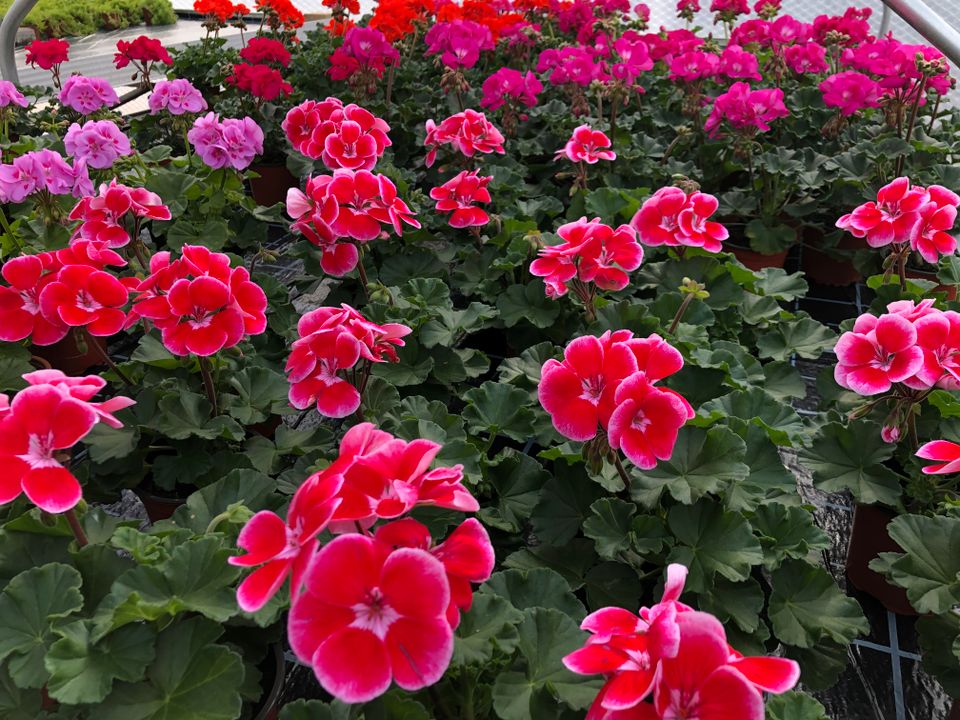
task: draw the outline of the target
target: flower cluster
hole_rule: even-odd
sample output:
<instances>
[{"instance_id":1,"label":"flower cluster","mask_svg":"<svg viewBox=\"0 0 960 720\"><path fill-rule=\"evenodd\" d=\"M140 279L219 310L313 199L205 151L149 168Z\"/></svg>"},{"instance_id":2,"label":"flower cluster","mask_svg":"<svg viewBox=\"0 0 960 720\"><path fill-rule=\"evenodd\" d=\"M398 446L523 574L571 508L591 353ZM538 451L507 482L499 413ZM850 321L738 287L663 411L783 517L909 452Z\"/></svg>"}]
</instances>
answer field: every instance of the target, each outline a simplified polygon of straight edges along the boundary
<instances>
[{"instance_id":1,"label":"flower cluster","mask_svg":"<svg viewBox=\"0 0 960 720\"><path fill-rule=\"evenodd\" d=\"M452 146L466 157L473 157L476 153L485 154L494 153L505 154L503 136L493 124L489 122L484 114L470 109L468 109L444 119L438 126L432 119L426 121L426 137L424 143L428 150L425 160L426 167L431 167L435 161L439 146L448 144Z\"/></svg>"},{"instance_id":2,"label":"flower cluster","mask_svg":"<svg viewBox=\"0 0 960 720\"><path fill-rule=\"evenodd\" d=\"M342 45L334 50L330 57L331 68L327 71L332 80L346 80L356 87L364 89L368 95L372 95L376 88L376 82L381 78L388 67L395 67L399 61L399 53L390 43L383 33L371 27L367 28L355 27L346 32Z\"/></svg>"},{"instance_id":3,"label":"flower cluster","mask_svg":"<svg viewBox=\"0 0 960 720\"><path fill-rule=\"evenodd\" d=\"M307 478L294 495L285 519L267 510L256 514L242 530L237 543L247 553L230 560L235 565L258 568L238 587L238 604L248 612L261 608L291 577L288 637L296 657L312 667L323 689L347 704L366 702L386 692L394 681L404 690L417 690L437 682L445 672L453 653L453 634L461 614L472 605L472 583L483 583L492 573L495 554L485 529L474 519L465 520L442 543L436 544L425 525L404 516L417 506L432 506L474 513L480 506L463 484L463 466L429 468L442 446L427 440L404 441L363 422L346 431L337 457L326 469ZM321 548L317 536L326 528L339 535Z\"/></svg>"},{"instance_id":4,"label":"flower cluster","mask_svg":"<svg viewBox=\"0 0 960 720\"><path fill-rule=\"evenodd\" d=\"M543 89L542 84L532 72L528 71L524 74L517 70L505 67L499 69L485 80L482 86L483 97L481 101L481 106L495 111L507 103L511 103L516 106L532 107L536 105L538 95Z\"/></svg>"},{"instance_id":5,"label":"flower cluster","mask_svg":"<svg viewBox=\"0 0 960 720\"><path fill-rule=\"evenodd\" d=\"M117 45L117 51L114 57L114 64L117 69L123 69L132 63L137 70L134 79L139 75L144 86L149 87L152 69L156 64L173 65L173 60L160 40L141 35L132 41L118 40Z\"/></svg>"},{"instance_id":6,"label":"flower cluster","mask_svg":"<svg viewBox=\"0 0 960 720\"><path fill-rule=\"evenodd\" d=\"M562 297L572 288L591 314L596 289L621 290L629 283L628 273L638 268L643 260L643 250L637 241L636 232L628 225L622 225L615 229L601 223L599 217L589 221L584 217L575 222L564 224L556 232L564 242L540 249L538 258L531 263L530 272L535 276L544 278L547 296L553 298Z\"/></svg>"},{"instance_id":7,"label":"flower cluster","mask_svg":"<svg viewBox=\"0 0 960 720\"><path fill-rule=\"evenodd\" d=\"M101 169L110 168L119 157L132 155L133 150L126 134L113 122L108 119L98 121L87 121L82 126L77 123L71 124L64 137L65 148L68 154L78 160L83 160L90 168Z\"/></svg>"},{"instance_id":8,"label":"flower cluster","mask_svg":"<svg viewBox=\"0 0 960 720\"><path fill-rule=\"evenodd\" d=\"M107 80L97 77L88 77L80 75L72 75L64 82L58 97L60 103L83 115L89 115L105 107L111 107L119 103L119 99L114 89Z\"/></svg>"},{"instance_id":9,"label":"flower cluster","mask_svg":"<svg viewBox=\"0 0 960 720\"><path fill-rule=\"evenodd\" d=\"M398 235L402 235L402 223L418 228L420 224L404 201L398 197L396 186L385 176L372 173L366 170L337 170L331 175L314 176L307 180L305 192L293 188L288 191L286 205L288 215L295 220L290 229L302 234L312 243L321 248L321 267L331 275L342 276L357 267L359 254L354 242L339 242L348 239L363 244L379 236L382 231L381 224L390 224Z\"/></svg>"},{"instance_id":10,"label":"flower cluster","mask_svg":"<svg viewBox=\"0 0 960 720\"><path fill-rule=\"evenodd\" d=\"M337 418L346 417L356 412L361 403L361 397L373 363L399 362L395 348L404 346L402 338L412 332L408 326L394 323L379 325L368 320L352 307L345 304L340 307L321 307L302 316L298 324L298 339L293 343L286 367L290 387L289 396L291 405L299 409L305 409L315 405L321 415Z\"/></svg>"},{"instance_id":11,"label":"flower cluster","mask_svg":"<svg viewBox=\"0 0 960 720\"><path fill-rule=\"evenodd\" d=\"M795 661L779 657L745 657L730 646L723 626L713 615L698 611L680 601L688 570L684 565L672 564L667 567L667 577L661 601L634 614L619 607L605 607L587 616L580 627L592 634L583 647L565 656L562 662L573 672L584 675L602 675L605 681L587 715L591 719L620 717L653 720L735 717L739 720L762 720L765 716L762 692L785 693L799 681L800 669Z\"/></svg>"},{"instance_id":12,"label":"flower cluster","mask_svg":"<svg viewBox=\"0 0 960 720\"><path fill-rule=\"evenodd\" d=\"M256 156L263 153L264 134L259 125L250 117L240 119L228 118L221 121L218 114L211 112L196 119L187 137L202 161L211 168L217 169L229 166L236 170L242 170L248 167Z\"/></svg>"},{"instance_id":13,"label":"flower cluster","mask_svg":"<svg viewBox=\"0 0 960 720\"><path fill-rule=\"evenodd\" d=\"M38 67L49 71L58 69L61 64L68 61L70 43L64 40L54 38L49 40L33 40L26 48L26 63L33 67Z\"/></svg>"},{"instance_id":14,"label":"flower cluster","mask_svg":"<svg viewBox=\"0 0 960 720\"><path fill-rule=\"evenodd\" d=\"M476 207L475 203L488 203L492 200L487 186L493 180L492 176L479 177L479 171L474 171L463 171L440 186L430 190L430 197L436 201L436 212L452 213L448 221L449 225L454 228L477 227L487 225L490 216L483 209Z\"/></svg>"},{"instance_id":15,"label":"flower cluster","mask_svg":"<svg viewBox=\"0 0 960 720\"><path fill-rule=\"evenodd\" d=\"M717 135L722 122L726 121L735 131L749 136L758 132L766 132L771 129L769 123L779 118L787 117L789 113L783 101L784 95L782 89L751 90L747 83L739 82L733 84L729 90L716 98L712 110L705 123L704 128L712 138Z\"/></svg>"},{"instance_id":16,"label":"flower cluster","mask_svg":"<svg viewBox=\"0 0 960 720\"><path fill-rule=\"evenodd\" d=\"M842 116L848 117L865 108L880 106L881 89L878 83L862 73L855 71L844 71L830 76L821 82L819 87L823 95L824 103L829 107L837 108Z\"/></svg>"},{"instance_id":17,"label":"flower cluster","mask_svg":"<svg viewBox=\"0 0 960 720\"><path fill-rule=\"evenodd\" d=\"M495 49L492 34L486 26L467 20L454 20L450 22L440 22L433 25L424 37L427 47L426 56L439 54L442 62L446 67L455 70L472 68L479 60L480 52Z\"/></svg>"},{"instance_id":18,"label":"flower cluster","mask_svg":"<svg viewBox=\"0 0 960 720\"><path fill-rule=\"evenodd\" d=\"M250 280L249 272L243 267L231 268L229 255L213 252L202 246L184 245L179 259L172 259L169 252L158 252L150 258L150 274L133 288L136 295L127 325L131 325L141 318L149 319L160 330L163 344L174 355L183 356L190 354L206 357L236 345L248 336L262 333L266 328L267 297L258 285Z\"/></svg>"},{"instance_id":19,"label":"flower cluster","mask_svg":"<svg viewBox=\"0 0 960 720\"><path fill-rule=\"evenodd\" d=\"M0 505L9 503L23 494L36 506L49 513L61 513L73 509L82 498L81 485L68 468L72 448L91 431L99 421L116 428L123 427L112 413L134 404L130 398L119 396L98 403L91 400L105 387L106 382L99 376L69 377L57 370L42 370L22 375L28 385L9 402L7 396L0 394L0 479Z\"/></svg>"},{"instance_id":20,"label":"flower cluster","mask_svg":"<svg viewBox=\"0 0 960 720\"><path fill-rule=\"evenodd\" d=\"M157 83L149 97L148 102L152 116L163 110L175 116L199 113L207 109L207 104L201 93L187 79L175 79L173 80L162 80Z\"/></svg>"},{"instance_id":21,"label":"flower cluster","mask_svg":"<svg viewBox=\"0 0 960 720\"><path fill-rule=\"evenodd\" d=\"M555 158L565 157L572 162L579 163L596 164L599 160L612 161L616 159L616 153L609 149L612 144L610 139L604 132L592 129L589 125L584 124L577 127L563 148L556 151Z\"/></svg>"},{"instance_id":22,"label":"flower cluster","mask_svg":"<svg viewBox=\"0 0 960 720\"><path fill-rule=\"evenodd\" d=\"M303 26L305 19L303 13L298 10L290 0L257 0L255 7L263 13L267 24L273 30L281 30L290 31L295 30Z\"/></svg>"},{"instance_id":23,"label":"flower cluster","mask_svg":"<svg viewBox=\"0 0 960 720\"><path fill-rule=\"evenodd\" d=\"M245 47L240 50L239 55L245 62L255 65L278 65L285 68L289 66L291 59L291 53L281 41L272 38L262 37L254 37L249 40Z\"/></svg>"},{"instance_id":24,"label":"flower cluster","mask_svg":"<svg viewBox=\"0 0 960 720\"><path fill-rule=\"evenodd\" d=\"M912 184L908 177L899 177L878 190L876 201L866 202L837 220L836 226L849 232L856 237L865 238L869 246L876 248L892 245L905 248L907 244L927 262L937 263L941 255L951 255L957 251L957 239L948 233L954 226L960 201L960 196L943 186L933 185L925 188Z\"/></svg>"},{"instance_id":25,"label":"flower cluster","mask_svg":"<svg viewBox=\"0 0 960 720\"><path fill-rule=\"evenodd\" d=\"M358 105L352 103L345 106L338 98L329 97L321 102L307 100L289 111L282 124L282 128L291 144L298 152L312 159L320 158L329 169L372 170L387 147L392 144L388 135L390 128L386 122Z\"/></svg>"},{"instance_id":26,"label":"flower cluster","mask_svg":"<svg viewBox=\"0 0 960 720\"><path fill-rule=\"evenodd\" d=\"M245 15L250 11L245 5L232 3L230 0L194 0L193 7L194 11L201 15L215 19L221 26L225 25L227 21L239 15Z\"/></svg>"},{"instance_id":27,"label":"flower cluster","mask_svg":"<svg viewBox=\"0 0 960 720\"><path fill-rule=\"evenodd\" d=\"M92 192L92 185L85 161L78 157L72 166L57 152L47 149L29 152L16 158L10 163L0 164L0 201L18 203L35 193L47 192L52 195L72 195L79 198Z\"/></svg>"},{"instance_id":28,"label":"flower cluster","mask_svg":"<svg viewBox=\"0 0 960 720\"><path fill-rule=\"evenodd\" d=\"M25 109L29 104L24 95L18 91L16 87L12 82L5 80L0 80L0 108L6 108L14 104Z\"/></svg>"},{"instance_id":29,"label":"flower cluster","mask_svg":"<svg viewBox=\"0 0 960 720\"><path fill-rule=\"evenodd\" d=\"M724 225L708 219L716 212L719 204L715 196L697 191L688 193L678 187L668 186L658 190L644 203L631 220L630 224L636 231L641 243L648 246L689 247L698 247L710 252L721 252L722 242L730 236Z\"/></svg>"},{"instance_id":30,"label":"flower cluster","mask_svg":"<svg viewBox=\"0 0 960 720\"><path fill-rule=\"evenodd\" d=\"M108 184L102 184L97 195L89 195L82 198L71 211L68 219L81 221L73 235L73 240L80 239L104 245L109 248L118 248L127 245L133 236L138 238L141 220L171 220L171 212L158 195L140 187L134 188L121 184L115 178ZM126 221L133 218L132 232Z\"/></svg>"},{"instance_id":31,"label":"flower cluster","mask_svg":"<svg viewBox=\"0 0 960 720\"><path fill-rule=\"evenodd\" d=\"M678 393L655 383L677 372L683 367L683 359L678 351L657 335L636 339L628 329L612 332L608 331L598 338L591 335L576 338L565 347L563 361L549 360L543 365L538 390L539 402L551 416L554 426L560 434L572 440L587 441L595 438L599 430L605 433L611 450L620 450L640 469L652 469L658 460L670 459L680 428L694 415L693 407Z\"/></svg>"},{"instance_id":32,"label":"flower cluster","mask_svg":"<svg viewBox=\"0 0 960 720\"><path fill-rule=\"evenodd\" d=\"M273 102L282 95L287 96L291 94L293 90L292 85L284 80L279 70L266 64L258 64L240 63L233 65L232 72L226 79L226 83L234 86L241 90L249 93L260 102Z\"/></svg>"}]
</instances>

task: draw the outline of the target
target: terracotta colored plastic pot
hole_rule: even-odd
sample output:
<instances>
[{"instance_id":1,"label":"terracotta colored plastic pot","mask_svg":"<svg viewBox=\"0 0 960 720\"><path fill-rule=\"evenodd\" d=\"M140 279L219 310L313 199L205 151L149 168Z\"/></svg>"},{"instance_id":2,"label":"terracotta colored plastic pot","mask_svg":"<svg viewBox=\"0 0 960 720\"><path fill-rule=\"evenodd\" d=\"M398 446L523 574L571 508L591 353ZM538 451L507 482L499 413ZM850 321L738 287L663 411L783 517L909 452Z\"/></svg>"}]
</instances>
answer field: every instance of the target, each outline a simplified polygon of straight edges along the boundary
<instances>
[{"instance_id":1,"label":"terracotta colored plastic pot","mask_svg":"<svg viewBox=\"0 0 960 720\"><path fill-rule=\"evenodd\" d=\"M840 258L833 256L821 249L822 239L805 233L802 257L801 268L809 280L822 285L835 286L848 286L863 280L862 274L854 267L852 258ZM839 250L854 251L863 249L867 247L865 240L848 235L844 235L835 249Z\"/></svg>"},{"instance_id":2,"label":"terracotta colored plastic pot","mask_svg":"<svg viewBox=\"0 0 960 720\"><path fill-rule=\"evenodd\" d=\"M268 164L264 165L255 165L250 168L260 176L250 179L251 195L259 205L268 207L280 202L285 202L288 189L299 186L297 180L284 164Z\"/></svg>"},{"instance_id":3,"label":"terracotta colored plastic pot","mask_svg":"<svg viewBox=\"0 0 960 720\"><path fill-rule=\"evenodd\" d=\"M149 520L154 523L162 520L169 519L178 508L185 504L187 498L183 497L171 497L158 495L140 487L136 492L144 506Z\"/></svg>"},{"instance_id":4,"label":"terracotta colored plastic pot","mask_svg":"<svg viewBox=\"0 0 960 720\"><path fill-rule=\"evenodd\" d=\"M957 300L958 294L957 286L940 284L936 273L910 269L906 269L906 276L911 279L916 279L929 281L939 283L933 288L931 292L938 293L945 293L948 301L953 301Z\"/></svg>"},{"instance_id":5,"label":"terracotta colored plastic pot","mask_svg":"<svg viewBox=\"0 0 960 720\"><path fill-rule=\"evenodd\" d=\"M48 362L52 368L60 370L66 374L74 376L83 374L91 368L101 364L101 356L91 344L95 343L105 351L106 343L104 339L98 337L86 338L86 347L81 349L77 344L74 332L70 332L61 340L53 345L45 346L31 346L31 352L38 357Z\"/></svg>"},{"instance_id":6,"label":"terracotta colored plastic pot","mask_svg":"<svg viewBox=\"0 0 960 720\"><path fill-rule=\"evenodd\" d=\"M748 248L727 244L724 249L730 251L737 259L742 264L750 270L758 271L768 267L777 268L783 268L786 258L788 254L788 250L773 254L762 254L754 251Z\"/></svg>"},{"instance_id":7,"label":"terracotta colored plastic pot","mask_svg":"<svg viewBox=\"0 0 960 720\"><path fill-rule=\"evenodd\" d=\"M869 563L882 552L903 552L902 548L891 538L886 527L897 516L891 510L877 506L856 504L853 525L846 561L846 574L848 579L855 587L877 599L885 608L900 615L913 616L917 615L906 595L906 591L889 583L885 577L869 568Z\"/></svg>"}]
</instances>

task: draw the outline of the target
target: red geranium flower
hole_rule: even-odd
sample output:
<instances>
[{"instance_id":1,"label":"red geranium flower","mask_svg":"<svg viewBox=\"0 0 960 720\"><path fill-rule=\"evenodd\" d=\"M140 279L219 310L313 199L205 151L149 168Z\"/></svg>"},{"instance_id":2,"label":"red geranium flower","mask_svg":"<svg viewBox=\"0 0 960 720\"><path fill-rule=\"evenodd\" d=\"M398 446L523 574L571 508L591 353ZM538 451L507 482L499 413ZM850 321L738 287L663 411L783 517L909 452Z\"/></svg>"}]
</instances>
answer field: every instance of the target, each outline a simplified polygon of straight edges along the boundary
<instances>
[{"instance_id":1,"label":"red geranium flower","mask_svg":"<svg viewBox=\"0 0 960 720\"><path fill-rule=\"evenodd\" d=\"M240 57L248 63L255 65L262 64L277 64L285 68L289 66L291 58L291 54L281 41L272 38L260 37L253 37L248 41L246 46L239 53Z\"/></svg>"},{"instance_id":2,"label":"red geranium flower","mask_svg":"<svg viewBox=\"0 0 960 720\"><path fill-rule=\"evenodd\" d=\"M39 296L44 287L56 277L56 270L60 265L53 253L42 253L38 255L31 255L12 258L5 263L0 271L4 279L9 283L9 287L0 286L0 341L16 342L29 337L34 345L44 346L59 342L71 329L57 317L52 320L46 319L40 310Z\"/></svg>"},{"instance_id":3,"label":"red geranium flower","mask_svg":"<svg viewBox=\"0 0 960 720\"><path fill-rule=\"evenodd\" d=\"M608 435L611 448L623 450L625 456L641 469L653 469L658 461L671 458L679 430L694 414L688 403L676 393L656 386L642 373L637 373L625 379L617 388L614 400L616 407L610 417Z\"/></svg>"},{"instance_id":4,"label":"red geranium flower","mask_svg":"<svg viewBox=\"0 0 960 720\"><path fill-rule=\"evenodd\" d=\"M131 41L118 40L117 45L117 51L114 57L114 63L117 70L127 67L131 62L139 63L145 70L149 64L158 62L167 65L173 65L173 60L159 39L149 37L142 35Z\"/></svg>"},{"instance_id":5,"label":"red geranium flower","mask_svg":"<svg viewBox=\"0 0 960 720\"><path fill-rule=\"evenodd\" d=\"M469 109L447 118L437 126L432 119L426 121L426 133L425 145L428 151L425 161L427 168L434 164L439 145L450 144L468 158L478 153L485 154L493 153L504 154L504 137L496 127L488 121L485 114Z\"/></svg>"},{"instance_id":6,"label":"red geranium flower","mask_svg":"<svg viewBox=\"0 0 960 720\"><path fill-rule=\"evenodd\" d=\"M292 649L301 661L312 666L322 687L341 701L349 703L366 702L384 693L394 680L403 690L418 690L439 681L448 666L453 650L453 634L445 615L450 601L450 589L442 563L425 550L404 547L394 550L373 538L352 534L336 538L314 556L304 576L304 592L293 600L288 629Z\"/></svg>"},{"instance_id":7,"label":"red geranium flower","mask_svg":"<svg viewBox=\"0 0 960 720\"><path fill-rule=\"evenodd\" d=\"M62 323L71 327L86 327L87 331L94 336L109 337L120 331L124 325L126 314L122 308L126 305L129 291L123 283L108 272L86 265L67 265L58 271L55 278L47 283L39 295L39 307L46 320L51 323Z\"/></svg>"},{"instance_id":8,"label":"red geranium flower","mask_svg":"<svg viewBox=\"0 0 960 720\"><path fill-rule=\"evenodd\" d=\"M284 81L280 71L267 65L259 64L253 65L245 63L234 64L232 74L225 79L227 83L235 86L239 89L248 92L260 101L272 102L282 95L287 96L292 93L293 87L288 82Z\"/></svg>"},{"instance_id":9,"label":"red geranium flower","mask_svg":"<svg viewBox=\"0 0 960 720\"><path fill-rule=\"evenodd\" d=\"M64 62L68 61L68 53L70 45L67 41L59 39L52 39L48 40L34 40L26 47L26 63L32 66L38 66L45 70L52 70Z\"/></svg>"}]
</instances>

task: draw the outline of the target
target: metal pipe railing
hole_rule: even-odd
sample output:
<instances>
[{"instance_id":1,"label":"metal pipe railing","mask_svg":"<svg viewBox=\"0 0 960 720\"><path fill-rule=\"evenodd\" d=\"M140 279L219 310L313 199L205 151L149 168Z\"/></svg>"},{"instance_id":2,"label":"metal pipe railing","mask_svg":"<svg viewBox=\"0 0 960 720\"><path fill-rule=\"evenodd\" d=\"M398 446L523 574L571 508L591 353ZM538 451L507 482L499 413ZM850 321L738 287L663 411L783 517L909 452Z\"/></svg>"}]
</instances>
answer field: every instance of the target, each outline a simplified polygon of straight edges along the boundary
<instances>
[{"instance_id":1,"label":"metal pipe railing","mask_svg":"<svg viewBox=\"0 0 960 720\"><path fill-rule=\"evenodd\" d=\"M16 36L21 24L39 0L14 0L0 23L0 75L6 80L19 84L19 78L15 58L15 48Z\"/></svg>"},{"instance_id":2,"label":"metal pipe railing","mask_svg":"<svg viewBox=\"0 0 960 720\"><path fill-rule=\"evenodd\" d=\"M960 67L960 33L948 23L922 0L883 0L884 4L896 13L915 30L949 59L955 68Z\"/></svg>"}]
</instances>

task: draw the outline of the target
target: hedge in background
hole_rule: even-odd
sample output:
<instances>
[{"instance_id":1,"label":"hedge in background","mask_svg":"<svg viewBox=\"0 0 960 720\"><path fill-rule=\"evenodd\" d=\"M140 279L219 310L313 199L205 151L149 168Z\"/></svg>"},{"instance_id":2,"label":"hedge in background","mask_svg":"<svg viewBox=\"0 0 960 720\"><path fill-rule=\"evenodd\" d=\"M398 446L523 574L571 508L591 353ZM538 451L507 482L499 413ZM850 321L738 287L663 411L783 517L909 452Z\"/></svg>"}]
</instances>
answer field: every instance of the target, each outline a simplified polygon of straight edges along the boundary
<instances>
[{"instance_id":1,"label":"hedge in background","mask_svg":"<svg viewBox=\"0 0 960 720\"><path fill-rule=\"evenodd\" d=\"M153 25L173 24L177 19L169 0L40 0L24 21L23 26L34 28L40 37L60 37L85 35L100 30L112 30L140 24ZM0 0L0 13L5 13L13 0Z\"/></svg>"}]
</instances>

